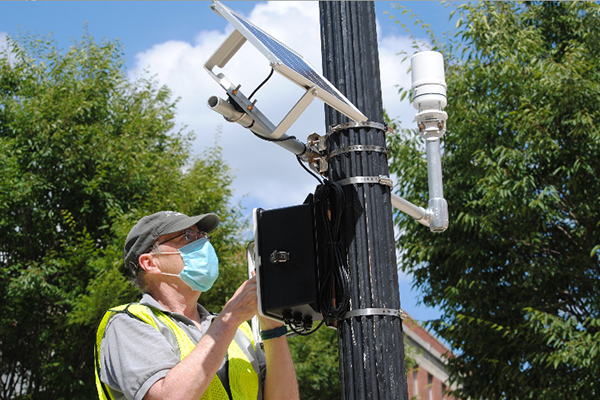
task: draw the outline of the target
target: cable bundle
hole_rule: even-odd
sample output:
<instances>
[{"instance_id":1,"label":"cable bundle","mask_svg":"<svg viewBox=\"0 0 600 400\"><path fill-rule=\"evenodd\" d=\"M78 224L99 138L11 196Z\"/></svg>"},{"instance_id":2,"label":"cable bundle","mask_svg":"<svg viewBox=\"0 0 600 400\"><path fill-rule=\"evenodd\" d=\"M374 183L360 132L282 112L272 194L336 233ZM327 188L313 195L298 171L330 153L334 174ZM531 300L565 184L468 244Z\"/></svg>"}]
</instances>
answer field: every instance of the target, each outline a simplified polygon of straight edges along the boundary
<instances>
[{"instance_id":1,"label":"cable bundle","mask_svg":"<svg viewBox=\"0 0 600 400\"><path fill-rule=\"evenodd\" d=\"M340 231L345 205L345 196L341 185L331 181L326 181L315 191L316 209L316 215L322 227L323 237L319 239L319 245L323 247L319 253L323 258L319 264L321 309L324 319L337 320L343 316L349 305L349 275L344 260Z\"/></svg>"}]
</instances>

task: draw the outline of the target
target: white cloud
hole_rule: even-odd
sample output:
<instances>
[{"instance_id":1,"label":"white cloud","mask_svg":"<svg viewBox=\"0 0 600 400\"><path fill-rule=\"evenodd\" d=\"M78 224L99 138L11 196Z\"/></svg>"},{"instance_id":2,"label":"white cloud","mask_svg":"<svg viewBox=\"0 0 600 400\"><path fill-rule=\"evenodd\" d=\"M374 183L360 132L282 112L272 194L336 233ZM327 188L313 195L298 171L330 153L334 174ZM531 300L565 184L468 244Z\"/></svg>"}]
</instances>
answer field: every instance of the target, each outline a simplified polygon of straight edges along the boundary
<instances>
[{"instance_id":1,"label":"white cloud","mask_svg":"<svg viewBox=\"0 0 600 400\"><path fill-rule=\"evenodd\" d=\"M209 110L206 105L207 99L214 94L224 98L225 91L205 72L203 65L233 29L223 18L223 29L219 31L203 31L198 33L193 43L173 41L158 44L136 55L136 67L129 73L133 76L145 69L173 90L175 96L181 98L178 108L178 122L197 132L193 150L196 154L213 144L215 133L220 125L223 132L220 141L225 159L233 167L236 177L234 184L236 202L243 198L243 204L247 207L275 208L301 203L318 182L301 168L293 154L272 143L262 141L240 126L226 122L221 116ZM317 2L276 2L258 3L247 18L251 21L306 58L317 70L321 71L319 11ZM384 104L391 117L400 116L405 124L412 118L410 107L407 102L400 104L396 85L410 85L410 78L406 73L407 67L401 64L401 57L396 55L401 49L410 50L410 42L403 37L383 35L379 37L380 57ZM248 96L270 71L267 60L247 42L222 71L236 84L242 84L242 92ZM255 96L258 107L276 126L303 93L301 89L277 74ZM325 135L323 103L316 99L287 133L303 141L314 131ZM221 18L213 13L205 13L201 18Z\"/></svg>"},{"instance_id":2,"label":"white cloud","mask_svg":"<svg viewBox=\"0 0 600 400\"><path fill-rule=\"evenodd\" d=\"M382 83L382 92L384 107L391 119L398 118L402 121L403 126L408 127L413 120L415 112L406 97L401 103L398 91L401 88L410 89L411 81L410 73L407 73L410 62L408 59L402 63L404 56L398 55L399 51L410 49L411 41L407 37L397 36L385 36L379 35L379 41L380 70Z\"/></svg>"}]
</instances>

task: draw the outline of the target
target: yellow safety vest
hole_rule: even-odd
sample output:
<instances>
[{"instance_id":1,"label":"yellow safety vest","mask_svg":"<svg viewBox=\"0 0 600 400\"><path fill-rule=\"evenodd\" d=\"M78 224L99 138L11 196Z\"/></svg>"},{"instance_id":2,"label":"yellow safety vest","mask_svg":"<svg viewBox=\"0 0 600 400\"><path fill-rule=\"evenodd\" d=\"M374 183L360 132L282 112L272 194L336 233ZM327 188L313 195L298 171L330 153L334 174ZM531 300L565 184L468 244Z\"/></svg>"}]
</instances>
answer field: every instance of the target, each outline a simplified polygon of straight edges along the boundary
<instances>
[{"instance_id":1,"label":"yellow safety vest","mask_svg":"<svg viewBox=\"0 0 600 400\"><path fill-rule=\"evenodd\" d=\"M166 326L173 332L176 338L182 360L195 348L195 344L186 333L169 317L158 309L136 303L131 303L113 308L105 313L97 330L95 352L95 369L96 385L100 400L114 400L109 387L100 380L100 365L99 358L101 342L107 325L110 318L119 313L125 313L146 323L160 331L159 324ZM227 354L229 365L229 387L233 400L253 400L258 398L259 389L258 364L256 358L248 354L243 342L254 344L250 328L244 323L239 328L234 339L229 346ZM216 374L200 400L229 400L230 398L223 384Z\"/></svg>"}]
</instances>

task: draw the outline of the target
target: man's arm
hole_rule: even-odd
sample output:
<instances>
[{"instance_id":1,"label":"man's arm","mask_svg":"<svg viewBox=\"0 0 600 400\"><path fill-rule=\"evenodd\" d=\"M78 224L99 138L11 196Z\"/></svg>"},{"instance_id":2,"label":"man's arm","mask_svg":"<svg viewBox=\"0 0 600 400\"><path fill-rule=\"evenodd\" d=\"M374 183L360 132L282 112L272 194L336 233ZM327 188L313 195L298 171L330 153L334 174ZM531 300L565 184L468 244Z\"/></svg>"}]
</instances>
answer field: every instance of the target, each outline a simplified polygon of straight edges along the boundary
<instances>
[{"instance_id":1,"label":"man's arm","mask_svg":"<svg viewBox=\"0 0 600 400\"><path fill-rule=\"evenodd\" d=\"M265 400L276 400L280 399L293 400L299 399L299 392L295 370L286 335L280 337L263 341L266 359L266 376L264 394ZM274 329L282 324L267 318L261 318L261 325L264 330Z\"/></svg>"},{"instance_id":2,"label":"man's arm","mask_svg":"<svg viewBox=\"0 0 600 400\"><path fill-rule=\"evenodd\" d=\"M144 399L149 400L167 399L171 398L197 400L204 394L216 374L241 323L250 319L256 314L256 279L252 278L242 284L223 309L191 353L173 368L169 372L164 378L156 382L145 395Z\"/></svg>"}]
</instances>

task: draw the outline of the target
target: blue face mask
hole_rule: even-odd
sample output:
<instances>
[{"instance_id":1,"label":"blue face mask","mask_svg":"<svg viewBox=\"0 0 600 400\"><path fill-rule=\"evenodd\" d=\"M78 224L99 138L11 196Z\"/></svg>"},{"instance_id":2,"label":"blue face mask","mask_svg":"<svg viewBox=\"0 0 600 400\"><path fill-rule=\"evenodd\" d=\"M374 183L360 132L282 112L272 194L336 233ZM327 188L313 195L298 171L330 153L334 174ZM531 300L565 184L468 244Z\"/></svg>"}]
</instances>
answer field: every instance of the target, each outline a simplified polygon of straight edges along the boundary
<instances>
[{"instance_id":1,"label":"blue face mask","mask_svg":"<svg viewBox=\"0 0 600 400\"><path fill-rule=\"evenodd\" d=\"M201 238L177 250L182 257L184 264L183 270L179 274L161 273L164 275L177 276L192 289L197 291L204 292L208 291L213 285L219 275L218 266L218 259L215 251L213 247L210 243L207 238Z\"/></svg>"}]
</instances>

